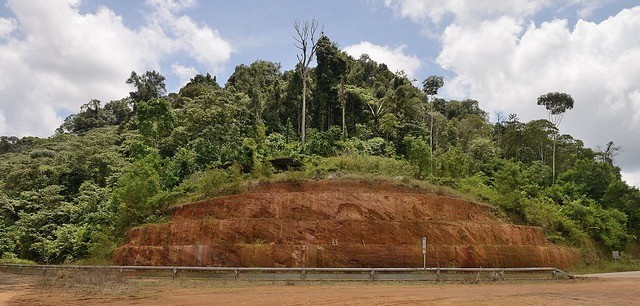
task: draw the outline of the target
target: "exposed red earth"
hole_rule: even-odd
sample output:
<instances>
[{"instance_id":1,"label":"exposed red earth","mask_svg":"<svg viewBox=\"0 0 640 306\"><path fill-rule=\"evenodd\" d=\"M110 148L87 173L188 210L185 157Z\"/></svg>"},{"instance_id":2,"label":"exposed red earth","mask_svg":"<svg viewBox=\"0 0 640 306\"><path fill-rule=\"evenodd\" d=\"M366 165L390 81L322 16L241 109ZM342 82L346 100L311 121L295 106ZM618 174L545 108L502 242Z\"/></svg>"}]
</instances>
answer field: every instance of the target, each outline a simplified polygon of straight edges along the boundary
<instances>
[{"instance_id":1,"label":"exposed red earth","mask_svg":"<svg viewBox=\"0 0 640 306\"><path fill-rule=\"evenodd\" d=\"M576 252L570 248L554 245L547 240L540 228L509 224L495 218L489 206L409 188L399 188L392 183L339 180L326 180L295 183L273 183L254 186L247 193L215 198L182 206L173 211L171 220L167 223L146 225L132 229L127 235L127 243L116 250L114 260L119 265L151 265L269 267L423 267L421 237L427 237L427 267L534 267L541 266L567 268L577 257Z\"/></svg>"}]
</instances>

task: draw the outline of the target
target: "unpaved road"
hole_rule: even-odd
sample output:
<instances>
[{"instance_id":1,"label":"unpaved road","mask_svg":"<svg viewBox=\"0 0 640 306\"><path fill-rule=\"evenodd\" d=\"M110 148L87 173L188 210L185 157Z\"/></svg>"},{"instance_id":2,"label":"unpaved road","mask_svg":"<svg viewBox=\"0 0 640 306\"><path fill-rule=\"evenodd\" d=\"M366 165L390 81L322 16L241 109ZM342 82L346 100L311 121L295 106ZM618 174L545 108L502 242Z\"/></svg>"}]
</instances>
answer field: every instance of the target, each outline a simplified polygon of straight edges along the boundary
<instances>
[{"instance_id":1,"label":"unpaved road","mask_svg":"<svg viewBox=\"0 0 640 306\"><path fill-rule=\"evenodd\" d=\"M607 273L595 274L591 274L581 275L584 277L608 278L640 278L640 271L631 271L627 272L623 272Z\"/></svg>"},{"instance_id":2,"label":"unpaved road","mask_svg":"<svg viewBox=\"0 0 640 306\"><path fill-rule=\"evenodd\" d=\"M396 304L483 305L509 304L514 305L567 305L640 304L640 278L593 278L563 281L510 283L458 284L428 283L423 282L409 283L304 283L230 282L199 280L131 280L111 291L107 288L96 289L61 285L54 283L44 286L38 279L0 273L0 304L13 305L82 305L103 304L126 305L278 305L367 305L376 304L391 305Z\"/></svg>"}]
</instances>

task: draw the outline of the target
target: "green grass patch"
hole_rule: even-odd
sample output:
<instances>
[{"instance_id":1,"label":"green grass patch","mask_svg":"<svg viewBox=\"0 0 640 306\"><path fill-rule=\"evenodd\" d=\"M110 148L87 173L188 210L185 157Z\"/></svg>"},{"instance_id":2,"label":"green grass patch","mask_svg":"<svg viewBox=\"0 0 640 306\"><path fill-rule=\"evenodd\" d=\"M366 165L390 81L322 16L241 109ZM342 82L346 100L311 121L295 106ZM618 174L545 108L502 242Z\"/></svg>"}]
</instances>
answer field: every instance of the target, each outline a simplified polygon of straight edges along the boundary
<instances>
[{"instance_id":1,"label":"green grass patch","mask_svg":"<svg viewBox=\"0 0 640 306\"><path fill-rule=\"evenodd\" d=\"M577 274L611 273L616 272L636 271L640 270L640 260L637 259L627 254L622 253L619 260L601 260L595 261L591 263L585 263L578 265L571 269L571 272Z\"/></svg>"}]
</instances>

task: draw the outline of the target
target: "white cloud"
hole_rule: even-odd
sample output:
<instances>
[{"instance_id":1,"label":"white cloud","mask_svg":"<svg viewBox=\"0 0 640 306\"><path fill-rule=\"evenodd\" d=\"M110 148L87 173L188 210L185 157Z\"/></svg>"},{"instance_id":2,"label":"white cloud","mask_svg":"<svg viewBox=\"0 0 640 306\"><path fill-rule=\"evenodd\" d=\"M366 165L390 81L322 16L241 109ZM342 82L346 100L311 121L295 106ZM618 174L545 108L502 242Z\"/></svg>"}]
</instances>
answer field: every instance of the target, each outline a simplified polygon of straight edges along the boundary
<instances>
[{"instance_id":1,"label":"white cloud","mask_svg":"<svg viewBox=\"0 0 640 306\"><path fill-rule=\"evenodd\" d=\"M640 170L633 172L621 171L622 177L622 178L628 185L633 186L640 187Z\"/></svg>"},{"instance_id":2,"label":"white cloud","mask_svg":"<svg viewBox=\"0 0 640 306\"><path fill-rule=\"evenodd\" d=\"M490 112L517 113L524 121L546 117L546 110L536 105L536 97L550 91L568 92L575 98L575 108L567 113L561 127L562 131L584 140L586 145L592 147L612 141L625 148L616 161L622 166L624 178L634 185L640 185L640 143L636 140L640 129L640 65L634 64L640 62L640 7L624 10L598 24L579 20L572 29L566 20L556 19L537 25L528 20L542 12L553 13L575 11L577 16L583 19L604 8L611 0L570 0L563 3L545 0L454 0L385 0L384 4L393 10L396 16L410 19L422 27L422 32L431 32L439 28L444 29L439 36L442 49L436 61L441 67L454 73L454 77L446 81L444 93L453 99L472 98L479 100L482 107Z\"/></svg>"},{"instance_id":3,"label":"white cloud","mask_svg":"<svg viewBox=\"0 0 640 306\"><path fill-rule=\"evenodd\" d=\"M219 72L229 58L231 51L230 44L222 38L218 32L205 25L198 25L188 17L176 15L181 10L192 7L197 3L192 0L173 1L167 0L148 0L149 15L146 25L136 30L124 25L121 17L106 7L102 7L94 12L80 13L78 9L79 0L38 0L28 1L8 0L7 7L15 14L15 19L0 18L0 118L5 118L0 127L0 135L26 135L49 136L63 120L59 113L78 112L79 106L94 98L106 101L125 97L131 88L124 82L132 70L140 72L151 69L161 70L161 61L170 56L187 56L214 72Z\"/></svg>"},{"instance_id":4,"label":"white cloud","mask_svg":"<svg viewBox=\"0 0 640 306\"><path fill-rule=\"evenodd\" d=\"M485 18L497 17L506 15L518 18L526 17L534 14L551 3L551 0L441 0L384 0L385 5L393 10L396 16L412 19L415 22L422 22L429 21L436 24L440 23L446 18L451 16L454 22L459 24L464 23L478 22Z\"/></svg>"},{"instance_id":5,"label":"white cloud","mask_svg":"<svg viewBox=\"0 0 640 306\"><path fill-rule=\"evenodd\" d=\"M602 7L606 4L613 1L611 0L571 0L569 4L578 7L577 13L580 18L585 18L589 17L598 9Z\"/></svg>"},{"instance_id":6,"label":"white cloud","mask_svg":"<svg viewBox=\"0 0 640 306\"><path fill-rule=\"evenodd\" d=\"M457 75L448 81L444 89L452 98L477 98L483 107L491 113L498 111L517 114L524 119L545 118L545 110L535 104L539 95L552 91L568 92L574 97L575 107L566 114L561 130L584 140L588 146L602 145L611 140L625 148L618 161L629 173L640 172L640 142L636 141L640 129L640 66L634 63L640 63L640 7L622 11L599 24L579 20L572 30L565 20L555 20L539 25L522 23L511 17L503 17L493 20L486 21L475 27L449 25L442 36L442 50L436 61L444 68L452 71Z\"/></svg>"},{"instance_id":7,"label":"white cloud","mask_svg":"<svg viewBox=\"0 0 640 306\"><path fill-rule=\"evenodd\" d=\"M180 87L184 86L187 83L198 73L197 69L191 66L187 67L178 63L173 63L171 67L173 73L179 77L180 81Z\"/></svg>"},{"instance_id":8,"label":"white cloud","mask_svg":"<svg viewBox=\"0 0 640 306\"><path fill-rule=\"evenodd\" d=\"M0 38L4 38L10 34L16 29L17 25L16 21L14 19L10 18L0 18Z\"/></svg>"},{"instance_id":9,"label":"white cloud","mask_svg":"<svg viewBox=\"0 0 640 306\"><path fill-rule=\"evenodd\" d=\"M385 45L384 46L376 45L366 41L357 44L343 48L343 50L348 54L358 59L363 54L367 54L370 58L379 63L385 63L391 71L404 71L410 78L415 77L415 72L418 71L421 65L421 61L416 56L408 55L404 53L405 46L396 47L395 49Z\"/></svg>"},{"instance_id":10,"label":"white cloud","mask_svg":"<svg viewBox=\"0 0 640 306\"><path fill-rule=\"evenodd\" d=\"M198 62L205 65L210 71L216 73L221 71L224 64L229 60L232 50L231 44L222 38L218 31L205 25L197 25L190 17L184 16L176 16L175 13L187 8L195 6L196 0L148 0L147 4L154 9L152 14L154 26L163 28L168 31L172 40L171 44L174 49L187 53Z\"/></svg>"}]
</instances>

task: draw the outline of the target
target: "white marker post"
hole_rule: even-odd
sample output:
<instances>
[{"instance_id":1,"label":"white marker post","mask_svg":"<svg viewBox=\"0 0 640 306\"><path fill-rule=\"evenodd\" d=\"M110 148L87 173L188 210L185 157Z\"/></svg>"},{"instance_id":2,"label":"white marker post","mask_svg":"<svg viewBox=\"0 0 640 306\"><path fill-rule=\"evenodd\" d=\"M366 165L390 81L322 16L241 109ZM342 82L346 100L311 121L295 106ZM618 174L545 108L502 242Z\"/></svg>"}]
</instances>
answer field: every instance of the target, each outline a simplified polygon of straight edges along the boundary
<instances>
[{"instance_id":1,"label":"white marker post","mask_svg":"<svg viewBox=\"0 0 640 306\"><path fill-rule=\"evenodd\" d=\"M423 269L426 269L426 257L427 243L427 239L428 238L424 237L422 239L422 245L423 263Z\"/></svg>"}]
</instances>

